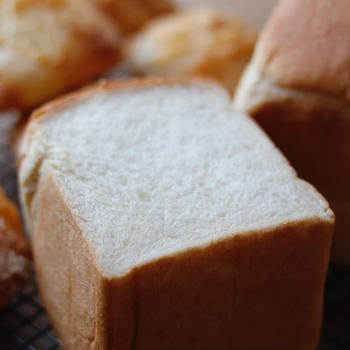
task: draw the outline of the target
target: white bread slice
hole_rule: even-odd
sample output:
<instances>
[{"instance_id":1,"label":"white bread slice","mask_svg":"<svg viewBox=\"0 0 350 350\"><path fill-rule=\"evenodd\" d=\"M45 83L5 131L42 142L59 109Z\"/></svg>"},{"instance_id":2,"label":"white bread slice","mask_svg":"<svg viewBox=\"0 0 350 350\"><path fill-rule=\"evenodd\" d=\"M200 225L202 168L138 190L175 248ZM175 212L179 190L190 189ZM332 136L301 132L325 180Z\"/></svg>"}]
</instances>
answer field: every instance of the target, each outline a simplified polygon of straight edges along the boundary
<instances>
[{"instance_id":1,"label":"white bread slice","mask_svg":"<svg viewBox=\"0 0 350 350\"><path fill-rule=\"evenodd\" d=\"M336 226L332 249L332 260L336 263L349 266L350 259L349 242L350 218L350 180L349 176L350 166L349 140L350 126L349 120L350 104L350 51L347 44L350 33L348 0L339 0L333 3L326 0L311 1L305 0L285 0L280 2L267 24L257 44L253 58L243 76L236 93L234 104L236 108L251 115L286 156L301 177L313 184L327 198L336 217Z\"/></svg>"},{"instance_id":2,"label":"white bread slice","mask_svg":"<svg viewBox=\"0 0 350 350\"><path fill-rule=\"evenodd\" d=\"M35 259L42 296L65 348L115 349L119 348L274 347L296 349L314 348L318 340L321 319L323 290L333 226L333 216L326 202L310 185L299 179L283 157L257 126L246 116L233 111L229 97L221 88L207 81L162 79L121 83L103 83L91 89L45 106L34 113L22 141L19 177L22 203L32 235Z\"/></svg>"}]
</instances>

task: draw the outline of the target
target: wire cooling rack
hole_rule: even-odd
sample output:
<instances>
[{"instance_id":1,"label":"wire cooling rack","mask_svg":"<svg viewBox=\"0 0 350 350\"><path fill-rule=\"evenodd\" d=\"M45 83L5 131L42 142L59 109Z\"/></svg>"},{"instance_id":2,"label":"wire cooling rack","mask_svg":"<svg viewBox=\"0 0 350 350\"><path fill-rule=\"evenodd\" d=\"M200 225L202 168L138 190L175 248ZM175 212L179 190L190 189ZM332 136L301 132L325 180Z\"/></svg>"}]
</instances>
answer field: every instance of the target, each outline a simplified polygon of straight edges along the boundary
<instances>
[{"instance_id":1,"label":"wire cooling rack","mask_svg":"<svg viewBox=\"0 0 350 350\"><path fill-rule=\"evenodd\" d=\"M40 299L34 274L31 279L27 284L0 313L0 350L60 350L59 343L53 332L50 322ZM327 278L324 311L324 323L321 341L319 349L330 350L338 349L345 350L350 350L349 330L350 326L349 319L350 310L349 309L349 271L336 269L331 267ZM13 115L4 116L0 114L0 185L4 187L8 195L17 202L16 174L12 166L12 161L8 145L6 139L16 119Z\"/></svg>"},{"instance_id":2,"label":"wire cooling rack","mask_svg":"<svg viewBox=\"0 0 350 350\"><path fill-rule=\"evenodd\" d=\"M52 327L50 323L40 299L34 275L32 277L24 287L0 313L0 350L60 350L59 343L52 331ZM9 197L13 199L18 203L17 198L16 174L12 166L13 160L9 151L8 140L8 136L11 129L17 119L15 115L10 114L8 115L0 115L0 185L3 186Z\"/></svg>"}]
</instances>

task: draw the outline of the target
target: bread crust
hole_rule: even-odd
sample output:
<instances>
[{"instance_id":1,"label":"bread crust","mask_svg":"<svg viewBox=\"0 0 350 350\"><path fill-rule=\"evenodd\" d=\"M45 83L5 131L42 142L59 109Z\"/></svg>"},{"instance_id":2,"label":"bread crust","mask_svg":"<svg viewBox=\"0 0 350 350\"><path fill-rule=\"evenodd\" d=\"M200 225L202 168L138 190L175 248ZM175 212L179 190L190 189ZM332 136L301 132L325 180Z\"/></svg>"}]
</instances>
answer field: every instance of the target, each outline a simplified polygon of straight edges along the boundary
<instances>
[{"instance_id":1,"label":"bread crust","mask_svg":"<svg viewBox=\"0 0 350 350\"><path fill-rule=\"evenodd\" d=\"M336 218L336 226L332 249L332 257L334 262L341 265L349 265L350 202L350 193L349 174L350 170L349 139L349 121L347 117L350 110L349 106L333 106L329 105L326 109L321 103L308 106L297 101L286 101L266 100L256 112L251 112L252 117L257 121L272 139L277 146L297 170L299 176L313 184L328 200Z\"/></svg>"},{"instance_id":2,"label":"bread crust","mask_svg":"<svg viewBox=\"0 0 350 350\"><path fill-rule=\"evenodd\" d=\"M33 225L33 240L35 261L41 293L65 349L88 348L92 350L126 348L134 349L155 348L175 349L180 347L195 349L207 347L240 349L249 348L314 349L318 341L322 312L323 287L327 269L333 226L332 215L291 222L253 232L234 232L229 237L137 265L119 276L106 276L100 267L93 247L84 234L84 228L75 216L54 172L47 171L38 176L35 193L36 200L35 221ZM154 79L119 82L103 82L81 92L64 97L41 108L33 114L24 138L29 142L32 136L31 130L55 112L100 91L156 86L162 84L187 84L197 80L193 78L183 79Z\"/></svg>"},{"instance_id":3,"label":"bread crust","mask_svg":"<svg viewBox=\"0 0 350 350\"><path fill-rule=\"evenodd\" d=\"M45 1L29 0L0 1L0 53L1 57L0 64L0 110L11 108L16 108L27 111L48 100L60 94L85 83L116 63L121 58L119 34L110 19L89 1L79 0L49 0Z\"/></svg>"},{"instance_id":4,"label":"bread crust","mask_svg":"<svg viewBox=\"0 0 350 350\"><path fill-rule=\"evenodd\" d=\"M22 232L22 227L20 217L16 206L6 196L3 190L0 187L0 308L8 299L20 286L29 275L30 259L31 254L28 242Z\"/></svg>"},{"instance_id":5,"label":"bread crust","mask_svg":"<svg viewBox=\"0 0 350 350\"><path fill-rule=\"evenodd\" d=\"M92 248L83 236L84 227L79 227L53 173L48 175L39 187L39 212L33 238L35 260L41 293L65 349L88 348L92 349L121 348L139 349L147 347L172 349L184 347L193 349L207 347L239 349L276 347L283 349L314 349L318 341L322 310L323 287L326 274L333 225L332 221L318 218L292 223L286 223L280 226L255 232L243 232L205 246L190 249L136 266L121 276L107 277L100 270Z\"/></svg>"},{"instance_id":6,"label":"bread crust","mask_svg":"<svg viewBox=\"0 0 350 350\"><path fill-rule=\"evenodd\" d=\"M257 52L257 58L262 69L262 74L278 85L284 87L320 92L350 100L350 52L349 47L350 29L349 4L348 0L331 1L325 0L284 0L278 5L267 24L260 39Z\"/></svg>"},{"instance_id":7,"label":"bread crust","mask_svg":"<svg viewBox=\"0 0 350 350\"><path fill-rule=\"evenodd\" d=\"M300 176L314 185L328 200L336 216L336 226L333 247L332 260L341 265L349 265L350 195L349 175L350 169L349 141L350 127L349 121L350 103L350 51L347 46L350 35L348 0L330 1L324 0L317 1L307 0L282 0L268 22L258 43L252 60L240 83L234 103L236 107L251 115L267 133L295 168Z\"/></svg>"}]
</instances>

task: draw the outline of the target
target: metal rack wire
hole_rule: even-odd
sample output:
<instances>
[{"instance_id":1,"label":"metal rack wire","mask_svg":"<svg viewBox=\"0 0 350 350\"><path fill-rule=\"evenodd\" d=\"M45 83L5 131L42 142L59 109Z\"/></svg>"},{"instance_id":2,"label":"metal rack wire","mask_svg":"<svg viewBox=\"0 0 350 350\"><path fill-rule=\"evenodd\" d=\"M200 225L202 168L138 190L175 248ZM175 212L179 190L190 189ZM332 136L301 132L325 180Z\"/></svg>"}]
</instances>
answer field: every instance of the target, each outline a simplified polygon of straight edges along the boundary
<instances>
[{"instance_id":1,"label":"metal rack wire","mask_svg":"<svg viewBox=\"0 0 350 350\"><path fill-rule=\"evenodd\" d=\"M7 350L13 349L20 350L60 350L59 343L52 330L52 327L40 299L34 275L28 283L0 313L0 349ZM335 350L336 349L350 349L349 330L349 316L350 312L349 307L349 271L330 268L327 279L325 300L324 317L324 324L321 343L319 349ZM12 160L6 138L15 120L14 116L0 116L0 184L11 198L17 201L16 174L12 166Z\"/></svg>"},{"instance_id":2,"label":"metal rack wire","mask_svg":"<svg viewBox=\"0 0 350 350\"><path fill-rule=\"evenodd\" d=\"M46 315L45 310L42 305L39 297L37 288L34 278L29 283L12 301L2 312L0 318L0 349L33 350L41 349L54 350L59 350L59 344L56 338L52 332L52 328Z\"/></svg>"},{"instance_id":3,"label":"metal rack wire","mask_svg":"<svg viewBox=\"0 0 350 350\"><path fill-rule=\"evenodd\" d=\"M0 313L0 349L33 350L59 350L59 342L52 332L52 328L40 299L34 274L31 279L27 284ZM0 185L3 186L8 195L17 202L17 198L16 173L12 166L13 162L8 144L8 138L9 132L16 120L16 115L0 115Z\"/></svg>"}]
</instances>

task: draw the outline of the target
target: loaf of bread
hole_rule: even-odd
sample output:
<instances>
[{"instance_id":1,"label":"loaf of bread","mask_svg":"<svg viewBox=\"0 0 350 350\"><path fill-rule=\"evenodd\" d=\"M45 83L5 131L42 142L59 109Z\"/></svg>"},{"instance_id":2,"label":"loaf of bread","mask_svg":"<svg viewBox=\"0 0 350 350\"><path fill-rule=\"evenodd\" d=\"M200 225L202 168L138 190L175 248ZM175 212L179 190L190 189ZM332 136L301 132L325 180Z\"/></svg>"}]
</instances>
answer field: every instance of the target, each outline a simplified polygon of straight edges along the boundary
<instances>
[{"instance_id":1,"label":"loaf of bread","mask_svg":"<svg viewBox=\"0 0 350 350\"><path fill-rule=\"evenodd\" d=\"M0 307L4 305L7 300L14 294L29 275L30 261L30 251L28 243L22 232L22 228L19 214L15 204L10 201L6 196L3 190L0 187Z\"/></svg>"},{"instance_id":2,"label":"loaf of bread","mask_svg":"<svg viewBox=\"0 0 350 350\"><path fill-rule=\"evenodd\" d=\"M349 264L349 235L350 191L349 180L350 160L349 151L350 55L349 44L350 32L348 0L329 1L325 0L310 1L306 0L284 0L279 4L262 34L253 58L241 82L235 101L235 107L249 113L262 127L287 157L300 176L309 181L326 197L335 213L336 225L333 247L333 260L340 264Z\"/></svg>"},{"instance_id":3,"label":"loaf of bread","mask_svg":"<svg viewBox=\"0 0 350 350\"><path fill-rule=\"evenodd\" d=\"M111 19L96 7L91 1L81 0L0 0L0 110L14 108L29 110L54 96L79 85L94 77L113 65L120 58L120 44L119 35Z\"/></svg>"},{"instance_id":4,"label":"loaf of bread","mask_svg":"<svg viewBox=\"0 0 350 350\"><path fill-rule=\"evenodd\" d=\"M222 83L230 92L234 92L235 88L246 65L249 61L253 50L256 38L256 32L246 23L236 16L225 14L209 9L195 9L190 11L177 13L155 19L131 40L126 49L126 60L132 72L144 75L176 76L187 75L195 75L211 77Z\"/></svg>"},{"instance_id":5,"label":"loaf of bread","mask_svg":"<svg viewBox=\"0 0 350 350\"><path fill-rule=\"evenodd\" d=\"M318 342L322 313L323 290L333 229L333 215L326 202L312 186L297 177L284 158L252 120L232 109L229 95L214 83L197 80L153 80L102 83L90 89L48 104L35 112L25 132L21 145L19 180L23 207L32 236L37 274L43 299L65 349L153 349L244 348L313 349Z\"/></svg>"},{"instance_id":6,"label":"loaf of bread","mask_svg":"<svg viewBox=\"0 0 350 350\"><path fill-rule=\"evenodd\" d=\"M98 4L100 8L104 10L107 15L111 17L118 31L125 35L131 34L139 30L149 21L153 18L173 11L174 9L170 1L166 0L93 0Z\"/></svg>"}]
</instances>

